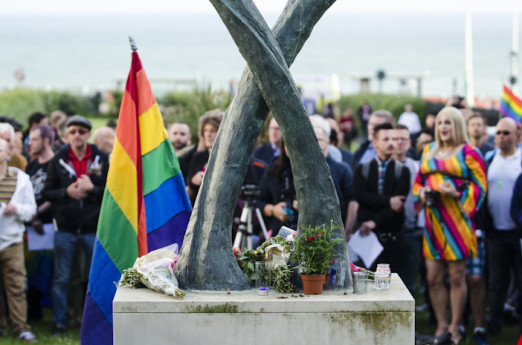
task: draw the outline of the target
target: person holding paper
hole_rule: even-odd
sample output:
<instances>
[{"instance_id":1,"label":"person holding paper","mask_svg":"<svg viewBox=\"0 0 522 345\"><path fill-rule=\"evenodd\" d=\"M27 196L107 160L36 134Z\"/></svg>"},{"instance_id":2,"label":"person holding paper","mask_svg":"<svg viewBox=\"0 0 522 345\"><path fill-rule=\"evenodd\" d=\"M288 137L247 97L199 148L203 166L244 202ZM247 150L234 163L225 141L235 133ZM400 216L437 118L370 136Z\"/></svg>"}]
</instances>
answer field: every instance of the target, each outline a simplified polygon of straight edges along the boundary
<instances>
[{"instance_id":1,"label":"person holding paper","mask_svg":"<svg viewBox=\"0 0 522 345\"><path fill-rule=\"evenodd\" d=\"M369 161L358 165L354 172L354 182L355 196L359 206L357 217L360 235L365 236L372 232L376 234L384 248L380 255L369 269L375 270L377 263L385 262L390 264L391 269L401 275L406 265L402 251L403 243L404 201L409 191L410 185L410 173L408 168L403 164L393 159L394 145L394 130L392 124L384 123L374 127L372 145L376 151L376 157Z\"/></svg>"},{"instance_id":2,"label":"person holding paper","mask_svg":"<svg viewBox=\"0 0 522 345\"><path fill-rule=\"evenodd\" d=\"M9 154L9 145L4 139L0 139L0 262L2 279L5 284L5 290L9 307L9 313L13 328L12 333L24 341L32 342L36 340L27 321L27 308L25 290L25 283L26 275L24 263L23 236L25 229L24 222L30 220L36 212L36 204L32 184L27 174L17 168L7 166ZM3 329L0 330L3 335ZM0 327L5 327L5 324Z\"/></svg>"},{"instance_id":3,"label":"person holding paper","mask_svg":"<svg viewBox=\"0 0 522 345\"><path fill-rule=\"evenodd\" d=\"M26 259L28 263L38 261L37 270L28 276L28 289L27 293L28 303L28 317L33 320L38 320L42 318L42 304L41 306L42 295L46 294L50 296L51 287L52 257L49 251L42 251L41 249L51 249L55 246L42 246L53 240L54 230L52 223L52 218L51 203L43 198L42 193L47 176L47 169L51 160L55 156L52 147L54 140L54 130L48 125L35 125L30 131L28 144L30 156L35 158L27 164L26 172L30 177L33 186L35 198L37 205L37 212L28 224L28 242L29 252ZM44 225L49 230L44 236Z\"/></svg>"}]
</instances>

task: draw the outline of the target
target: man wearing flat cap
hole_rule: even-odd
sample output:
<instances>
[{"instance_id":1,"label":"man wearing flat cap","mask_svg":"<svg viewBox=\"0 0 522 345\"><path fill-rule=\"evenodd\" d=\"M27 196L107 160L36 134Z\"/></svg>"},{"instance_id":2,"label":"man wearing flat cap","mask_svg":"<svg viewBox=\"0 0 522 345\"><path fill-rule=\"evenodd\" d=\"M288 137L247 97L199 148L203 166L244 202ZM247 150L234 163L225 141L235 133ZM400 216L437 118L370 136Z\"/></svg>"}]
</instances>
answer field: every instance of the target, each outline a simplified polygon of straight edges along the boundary
<instances>
[{"instance_id":1,"label":"man wearing flat cap","mask_svg":"<svg viewBox=\"0 0 522 345\"><path fill-rule=\"evenodd\" d=\"M66 136L68 144L58 151L51 161L47 172L48 176L42 193L45 199L51 201L54 219L57 231L54 238L55 246L55 258L53 278L52 298L54 329L53 334L62 334L66 329L67 289L71 274L71 267L74 255L79 245L84 249L86 270L89 270L96 234L97 224L108 171L108 159L106 154L101 151L94 145L88 144L92 126L89 120L78 114L69 118L66 123L67 129Z\"/></svg>"}]
</instances>

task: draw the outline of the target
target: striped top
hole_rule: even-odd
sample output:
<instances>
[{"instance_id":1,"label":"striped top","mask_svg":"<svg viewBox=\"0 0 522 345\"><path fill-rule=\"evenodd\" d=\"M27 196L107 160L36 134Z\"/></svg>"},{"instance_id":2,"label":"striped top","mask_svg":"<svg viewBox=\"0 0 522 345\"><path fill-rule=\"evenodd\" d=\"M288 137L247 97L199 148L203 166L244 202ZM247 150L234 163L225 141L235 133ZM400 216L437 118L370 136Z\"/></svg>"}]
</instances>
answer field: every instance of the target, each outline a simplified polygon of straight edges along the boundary
<instances>
[{"instance_id":1,"label":"striped top","mask_svg":"<svg viewBox=\"0 0 522 345\"><path fill-rule=\"evenodd\" d=\"M6 175L3 179L0 180L0 202L7 204L9 203L14 192L16 188L17 180L17 171L14 169L9 169L8 167Z\"/></svg>"},{"instance_id":2,"label":"striped top","mask_svg":"<svg viewBox=\"0 0 522 345\"><path fill-rule=\"evenodd\" d=\"M474 224L471 218L480 207L484 199L487 186L484 161L479 150L471 145L466 144L454 155L445 159L432 158L427 160L428 152L434 147L433 142L423 150L420 169L412 188L416 209L419 205L419 189L429 186L432 190L439 191L442 183L449 181L457 188L462 182L469 181L469 187L460 192L460 199L440 195L436 200L434 208L426 208L425 216L426 220L426 227L424 232L423 249L424 258L438 260L458 260L476 257L477 247Z\"/></svg>"}]
</instances>

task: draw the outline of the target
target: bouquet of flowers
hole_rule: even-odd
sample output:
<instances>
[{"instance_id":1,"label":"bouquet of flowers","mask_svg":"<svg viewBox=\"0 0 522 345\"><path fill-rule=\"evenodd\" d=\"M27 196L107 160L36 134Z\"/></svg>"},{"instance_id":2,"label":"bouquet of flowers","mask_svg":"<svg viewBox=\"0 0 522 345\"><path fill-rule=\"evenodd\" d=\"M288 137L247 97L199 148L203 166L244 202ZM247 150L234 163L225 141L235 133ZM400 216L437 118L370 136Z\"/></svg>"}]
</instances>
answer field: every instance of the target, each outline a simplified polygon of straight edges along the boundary
<instances>
[{"instance_id":1,"label":"bouquet of flowers","mask_svg":"<svg viewBox=\"0 0 522 345\"><path fill-rule=\"evenodd\" d=\"M124 270L121 278L117 286L123 286L128 285L136 288L145 286L151 289L174 297L181 298L185 297L185 292L178 288L179 285L174 273L178 258L177 251L177 244L156 250L148 254L136 259L136 261L132 268Z\"/></svg>"},{"instance_id":2,"label":"bouquet of flowers","mask_svg":"<svg viewBox=\"0 0 522 345\"><path fill-rule=\"evenodd\" d=\"M293 250L293 241L283 238L280 236L276 236L270 238L262 244L255 250L246 250L243 252L238 248L233 248L234 255L249 284L253 286L258 277L255 271L255 262L260 261L265 261L268 269L266 274L270 275L269 279L272 283L274 288L277 292L286 293L295 292L297 287L290 281L292 270L288 266L288 260Z\"/></svg>"},{"instance_id":3,"label":"bouquet of flowers","mask_svg":"<svg viewBox=\"0 0 522 345\"><path fill-rule=\"evenodd\" d=\"M349 262L351 270L351 273L358 272L368 272L368 278L373 280L375 277L375 272L370 271L362 267L360 267L356 265L351 262Z\"/></svg>"}]
</instances>

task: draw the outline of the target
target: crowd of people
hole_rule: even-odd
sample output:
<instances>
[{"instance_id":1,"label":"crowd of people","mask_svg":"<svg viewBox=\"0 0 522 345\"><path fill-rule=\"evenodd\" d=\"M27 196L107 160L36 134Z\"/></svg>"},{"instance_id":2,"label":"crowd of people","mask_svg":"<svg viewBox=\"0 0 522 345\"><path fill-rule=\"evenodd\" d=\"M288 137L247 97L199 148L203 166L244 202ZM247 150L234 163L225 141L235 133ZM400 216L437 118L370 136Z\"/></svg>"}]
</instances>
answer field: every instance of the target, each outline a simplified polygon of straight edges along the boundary
<instances>
[{"instance_id":1,"label":"crowd of people","mask_svg":"<svg viewBox=\"0 0 522 345\"><path fill-rule=\"evenodd\" d=\"M8 312L12 325L12 333L23 341L32 342L36 340L27 321L42 319L42 306L52 306L53 320L53 335L63 334L68 327L80 327L85 290L95 239L100 208L105 187L110 155L115 136L114 127L100 127L94 133L93 144L88 143L93 125L85 117L78 115L67 117L63 112L57 111L48 116L40 112L29 115L27 130L24 134L20 122L3 116L0 127L0 267L0 337L7 327L6 316ZM53 250L24 251L24 235L30 232L40 236L49 235L53 237Z\"/></svg>"},{"instance_id":2,"label":"crowd of people","mask_svg":"<svg viewBox=\"0 0 522 345\"><path fill-rule=\"evenodd\" d=\"M417 285L421 280L427 303L419 308L427 306L436 325L435 336L429 341L438 344L457 344L466 336L466 321L471 313L475 322L471 334L477 344L488 344L488 334L498 334L502 328L505 311L519 310L521 296L517 292L522 284L521 272L522 202L522 163L519 146L522 141L520 127L514 120L507 118L499 120L494 140L487 137L487 120L482 114L473 112L458 100L436 113L425 114L423 122L408 103L396 122L394 116L387 110L372 111L368 102L364 102L357 113L365 135L355 151L349 151L358 129L348 108L337 121L333 116L310 115L310 119L320 148L328 164L338 197L347 240L357 231L363 237L374 231L383 247L381 254L368 269L375 270L377 263L386 262L397 272L413 296L417 296ZM271 118L267 126L268 141L256 147L251 158L261 168L254 177L260 193L257 201L267 228L275 233L283 226L296 229L299 210L288 152L276 120ZM172 124L168 129L185 175L188 190L193 197L203 177L209 149L204 128L212 130L214 140L219 127L219 121L207 122L212 112L202 117L199 126L200 141L206 146L190 146L190 129L184 124ZM354 258L355 263L364 266L364 262ZM522 318L518 324L522 331ZM449 310L451 320L446 319ZM184 153L185 146L191 150ZM190 158L202 156L201 160Z\"/></svg>"},{"instance_id":3,"label":"crowd of people","mask_svg":"<svg viewBox=\"0 0 522 345\"><path fill-rule=\"evenodd\" d=\"M368 270L375 270L377 263L388 262L393 272L397 272L414 298L422 292L417 290L419 280L426 294L426 303L436 323L435 340L438 344L459 343L466 334L466 303L468 303L475 323L472 334L478 344L488 344L487 335L501 332L505 311L521 308L522 264L521 246L522 228L522 162L520 125L506 117L498 121L493 144L486 135L487 121L482 115L448 105L436 114L426 114L423 122L408 104L396 123L394 116L387 110L372 110L368 102L364 102L358 112L363 135L358 136L356 124L348 108L338 120L333 116L311 115L310 120L320 149L328 165L338 198L347 241L357 231L361 237L375 232L384 249ZM6 312L10 317L14 334L29 342L36 339L27 321L42 318L42 305L52 306L54 334L61 335L69 328L80 326L84 295L95 240L97 224L115 137L115 128L107 126L96 129L91 137L92 123L80 115L68 116L57 110L50 115L35 113L30 116L25 134L17 120L0 117L0 267L0 310L0 336L6 328ZM268 140L254 149L243 184L255 185L258 191L255 198L263 218L255 220L255 225L262 222L275 234L283 226L297 230L299 208L289 156L277 120L270 118L267 128ZM167 134L177 156L191 203L195 202L224 113L216 108L201 115L197 131L198 139L193 143L190 127L184 123L172 123L167 126ZM24 251L23 237L27 230L43 235L49 227L54 234L54 251ZM258 231L254 239L260 244L266 234ZM236 214L240 214L243 203L239 197ZM364 267L364 262L353 256L353 262ZM518 324L522 331L522 317Z\"/></svg>"}]
</instances>

